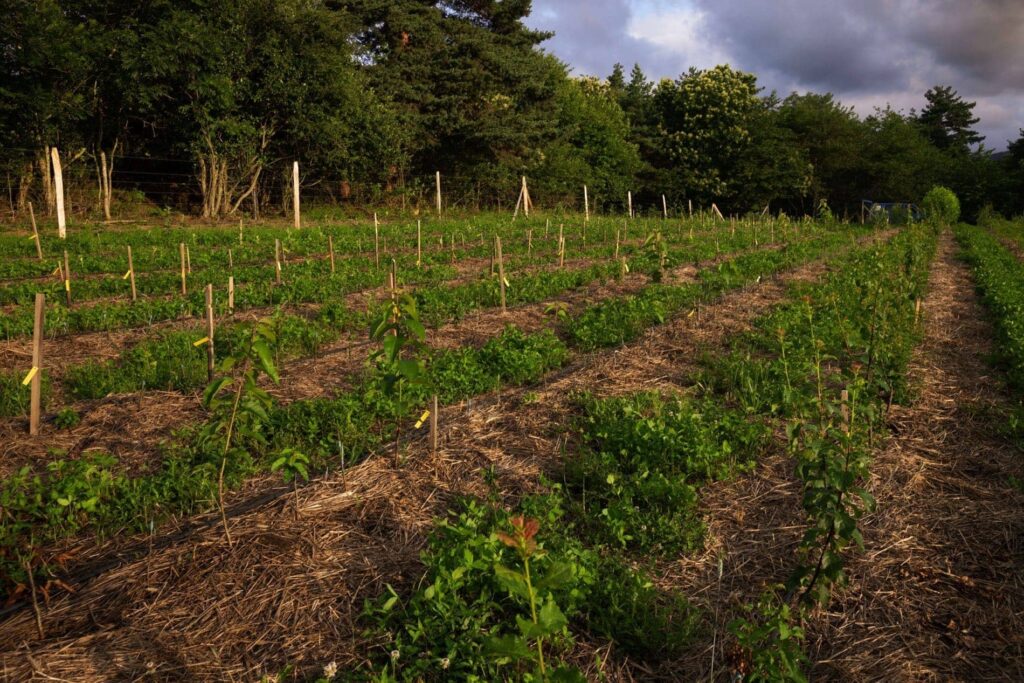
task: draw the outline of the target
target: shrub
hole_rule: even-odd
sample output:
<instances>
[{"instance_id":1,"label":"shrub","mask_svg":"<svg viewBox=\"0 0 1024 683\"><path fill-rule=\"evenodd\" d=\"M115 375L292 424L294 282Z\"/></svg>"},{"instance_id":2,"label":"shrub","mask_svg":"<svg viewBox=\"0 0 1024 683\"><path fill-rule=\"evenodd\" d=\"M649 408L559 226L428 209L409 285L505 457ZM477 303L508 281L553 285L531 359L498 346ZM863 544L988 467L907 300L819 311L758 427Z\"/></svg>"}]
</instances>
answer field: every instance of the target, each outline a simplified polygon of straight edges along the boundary
<instances>
[{"instance_id":1,"label":"shrub","mask_svg":"<svg viewBox=\"0 0 1024 683\"><path fill-rule=\"evenodd\" d=\"M960 203L956 195L946 187L940 186L935 186L927 193L922 201L922 206L928 219L934 222L945 225L956 223L960 216Z\"/></svg>"}]
</instances>

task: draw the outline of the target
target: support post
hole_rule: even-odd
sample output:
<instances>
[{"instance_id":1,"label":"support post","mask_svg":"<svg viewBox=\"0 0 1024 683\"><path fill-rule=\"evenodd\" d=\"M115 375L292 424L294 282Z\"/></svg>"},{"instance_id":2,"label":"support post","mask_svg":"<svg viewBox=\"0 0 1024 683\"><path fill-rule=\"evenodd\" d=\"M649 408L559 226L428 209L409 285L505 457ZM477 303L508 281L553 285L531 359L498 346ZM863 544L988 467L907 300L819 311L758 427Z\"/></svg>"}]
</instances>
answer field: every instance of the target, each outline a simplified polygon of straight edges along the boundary
<instances>
[{"instance_id":1,"label":"support post","mask_svg":"<svg viewBox=\"0 0 1024 683\"><path fill-rule=\"evenodd\" d=\"M228 281L228 308L229 314L233 315L234 311L234 303L235 285L233 276L229 276Z\"/></svg>"},{"instance_id":2,"label":"support post","mask_svg":"<svg viewBox=\"0 0 1024 683\"><path fill-rule=\"evenodd\" d=\"M69 265L69 259L67 250L63 250L63 254L64 270L63 270L66 299L67 306L70 308L71 304L71 273Z\"/></svg>"},{"instance_id":3,"label":"support post","mask_svg":"<svg viewBox=\"0 0 1024 683\"><path fill-rule=\"evenodd\" d=\"M589 221L589 199L587 187L584 183L583 188L584 201L585 215L585 221Z\"/></svg>"},{"instance_id":4,"label":"support post","mask_svg":"<svg viewBox=\"0 0 1024 683\"><path fill-rule=\"evenodd\" d=\"M328 235L328 243L330 266L330 270L332 274L335 274L335 257L333 243L333 237L330 235Z\"/></svg>"},{"instance_id":5,"label":"support post","mask_svg":"<svg viewBox=\"0 0 1024 683\"><path fill-rule=\"evenodd\" d=\"M293 161L293 211L294 215L293 219L295 228L298 229L301 227L300 211L300 196L299 173L299 165L298 161Z\"/></svg>"},{"instance_id":6,"label":"support post","mask_svg":"<svg viewBox=\"0 0 1024 683\"><path fill-rule=\"evenodd\" d=\"M430 436L431 454L436 454L438 447L438 396L433 394L431 402L430 425Z\"/></svg>"},{"instance_id":7,"label":"support post","mask_svg":"<svg viewBox=\"0 0 1024 683\"><path fill-rule=\"evenodd\" d=\"M281 244L279 239L275 239L275 283L279 286L281 283Z\"/></svg>"},{"instance_id":8,"label":"support post","mask_svg":"<svg viewBox=\"0 0 1024 683\"><path fill-rule=\"evenodd\" d=\"M417 268L420 268L422 264L422 241L421 220L417 219L417 259L416 264Z\"/></svg>"},{"instance_id":9,"label":"support post","mask_svg":"<svg viewBox=\"0 0 1024 683\"><path fill-rule=\"evenodd\" d=\"M187 295L186 272L186 248L183 242L179 244L180 262L181 292L183 296Z\"/></svg>"},{"instance_id":10,"label":"support post","mask_svg":"<svg viewBox=\"0 0 1024 683\"><path fill-rule=\"evenodd\" d=\"M45 301L45 294L36 292L35 298L32 356L32 363L30 385L30 400L29 435L38 435L41 407L42 345Z\"/></svg>"},{"instance_id":11,"label":"support post","mask_svg":"<svg viewBox=\"0 0 1024 683\"><path fill-rule=\"evenodd\" d=\"M627 191L627 202L628 214L629 218L633 218L632 194L631 191Z\"/></svg>"},{"instance_id":12,"label":"support post","mask_svg":"<svg viewBox=\"0 0 1024 683\"><path fill-rule=\"evenodd\" d=\"M137 300L137 294L132 253L132 249L129 244L127 247L128 273L130 282L131 294L131 299L133 302Z\"/></svg>"},{"instance_id":13,"label":"support post","mask_svg":"<svg viewBox=\"0 0 1024 683\"><path fill-rule=\"evenodd\" d=\"M375 262L375 266L378 270L380 266L380 249L379 226L378 220L376 211L374 213L374 240Z\"/></svg>"},{"instance_id":14,"label":"support post","mask_svg":"<svg viewBox=\"0 0 1024 683\"><path fill-rule=\"evenodd\" d=\"M214 343L214 330L215 326L213 308L213 295L212 284L207 284L205 291L205 301L207 329L207 359L208 381L213 381L214 377L215 354Z\"/></svg>"},{"instance_id":15,"label":"support post","mask_svg":"<svg viewBox=\"0 0 1024 683\"><path fill-rule=\"evenodd\" d=\"M440 217L442 213L442 204L441 181L441 176L440 171L436 171L435 175L436 195L436 203L437 215Z\"/></svg>"},{"instance_id":16,"label":"support post","mask_svg":"<svg viewBox=\"0 0 1024 683\"><path fill-rule=\"evenodd\" d=\"M503 260L501 240L500 236L495 235L495 248L498 265L498 270L500 290L500 300L502 313L507 312L506 305L506 288L505 273L503 265Z\"/></svg>"},{"instance_id":17,"label":"support post","mask_svg":"<svg viewBox=\"0 0 1024 683\"><path fill-rule=\"evenodd\" d=\"M668 216L667 207L667 202L666 197L663 193L662 195L663 213L663 219L667 220Z\"/></svg>"},{"instance_id":18,"label":"support post","mask_svg":"<svg viewBox=\"0 0 1024 683\"><path fill-rule=\"evenodd\" d=\"M62 171L59 154L57 148L51 148L52 166L54 175L56 204L58 227L58 233L61 240L66 239L66 220L64 204L65 200Z\"/></svg>"},{"instance_id":19,"label":"support post","mask_svg":"<svg viewBox=\"0 0 1024 683\"><path fill-rule=\"evenodd\" d=\"M28 202L28 205L33 233L35 246L37 254L37 258L42 262L43 258L40 240L32 202Z\"/></svg>"}]
</instances>

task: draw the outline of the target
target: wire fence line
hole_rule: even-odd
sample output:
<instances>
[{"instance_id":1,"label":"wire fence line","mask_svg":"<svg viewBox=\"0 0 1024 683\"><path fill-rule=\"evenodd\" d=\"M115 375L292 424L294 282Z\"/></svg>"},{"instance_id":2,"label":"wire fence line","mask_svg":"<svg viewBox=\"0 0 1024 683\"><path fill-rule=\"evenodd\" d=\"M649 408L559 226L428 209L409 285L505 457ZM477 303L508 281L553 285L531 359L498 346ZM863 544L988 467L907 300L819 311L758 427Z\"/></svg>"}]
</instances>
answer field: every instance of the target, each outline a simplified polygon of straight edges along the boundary
<instances>
[{"instance_id":1,"label":"wire fence line","mask_svg":"<svg viewBox=\"0 0 1024 683\"><path fill-rule=\"evenodd\" d=\"M131 218L147 211L199 214L203 211L204 191L201 169L193 159L115 155L109 175L111 218ZM347 178L319 176L303 172L300 161L300 205L303 212L320 209L344 209L360 212L379 210L428 215L436 212L436 174L396 174L384 181L360 181ZM545 181L527 178L531 209L599 214L628 213L631 203L634 215L659 216L666 212L678 216L701 208L685 203L665 201L659 196L612 196L598 187L588 186L586 199L583 191L588 182ZM55 209L53 173L38 150L6 150L15 154L16 161L4 164L5 201L0 213L10 221L26 218L30 201L37 216L54 216ZM477 176L441 173L441 203L443 211L517 211L523 176L497 175ZM251 191L246 178L233 178L226 207L214 217L248 216L261 219L290 215L293 210L291 161L263 170ZM70 217L87 218L104 215L104 184L100 161L91 154L81 153L62 160L65 210Z\"/></svg>"}]
</instances>

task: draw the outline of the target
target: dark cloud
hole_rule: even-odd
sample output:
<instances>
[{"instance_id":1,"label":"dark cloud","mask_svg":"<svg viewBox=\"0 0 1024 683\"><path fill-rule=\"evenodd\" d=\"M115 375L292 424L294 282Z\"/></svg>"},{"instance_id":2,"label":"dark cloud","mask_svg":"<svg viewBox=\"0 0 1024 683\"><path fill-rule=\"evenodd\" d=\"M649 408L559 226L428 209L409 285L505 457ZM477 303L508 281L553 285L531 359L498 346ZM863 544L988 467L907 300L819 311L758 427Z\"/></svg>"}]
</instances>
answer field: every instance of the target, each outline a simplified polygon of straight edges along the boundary
<instances>
[{"instance_id":1,"label":"dark cloud","mask_svg":"<svg viewBox=\"0 0 1024 683\"><path fill-rule=\"evenodd\" d=\"M691 65L706 66L709 56L757 74L761 83L783 93L793 90L831 91L845 101L855 102L863 115L873 106L922 107L924 90L935 84L950 84L968 99L976 100L988 146L1002 149L1024 124L1024 0L772 0L535 0L531 25L557 32L546 47L581 73L606 76L615 61L629 65L638 61L652 77L676 77Z\"/></svg>"}]
</instances>

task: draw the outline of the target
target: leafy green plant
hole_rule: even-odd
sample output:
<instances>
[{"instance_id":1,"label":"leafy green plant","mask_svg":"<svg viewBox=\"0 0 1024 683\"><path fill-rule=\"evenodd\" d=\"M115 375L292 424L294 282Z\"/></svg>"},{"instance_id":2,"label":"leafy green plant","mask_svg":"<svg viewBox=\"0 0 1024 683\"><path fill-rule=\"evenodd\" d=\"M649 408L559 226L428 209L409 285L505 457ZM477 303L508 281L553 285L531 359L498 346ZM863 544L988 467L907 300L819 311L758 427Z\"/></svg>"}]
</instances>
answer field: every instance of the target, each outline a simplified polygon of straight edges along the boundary
<instances>
[{"instance_id":1,"label":"leafy green plant","mask_svg":"<svg viewBox=\"0 0 1024 683\"><path fill-rule=\"evenodd\" d=\"M960 216L960 202L956 195L948 188L941 186L932 187L922 200L922 206L928 219L941 226L946 226L956 223Z\"/></svg>"},{"instance_id":2,"label":"leafy green plant","mask_svg":"<svg viewBox=\"0 0 1024 683\"><path fill-rule=\"evenodd\" d=\"M231 538L224 503L224 472L229 458L248 458L248 452L238 444L242 440L264 444L263 428L269 420L268 412L272 404L272 397L259 384L260 374L265 374L275 382L280 380L273 358L276 336L268 319L253 324L233 354L223 359L217 366L218 376L207 387L203 396L203 403L211 416L200 432L200 442L217 445L222 443L217 481L218 500L226 537L230 546Z\"/></svg>"},{"instance_id":3,"label":"leafy green plant","mask_svg":"<svg viewBox=\"0 0 1024 683\"><path fill-rule=\"evenodd\" d=\"M730 653L730 665L734 673L739 679L753 683L795 682L800 683L806 680L801 668L807 663L807 658L801 648L801 643L805 637L803 629L794 623L796 615L780 595L780 587L773 587L766 590L760 595L756 603L745 605L746 615L732 621L729 625L729 631L736 637L737 647Z\"/></svg>"},{"instance_id":4,"label":"leafy green plant","mask_svg":"<svg viewBox=\"0 0 1024 683\"><path fill-rule=\"evenodd\" d=\"M53 422L58 429L69 429L73 428L79 424L81 419L79 413L73 408L67 407L58 411Z\"/></svg>"}]
</instances>

